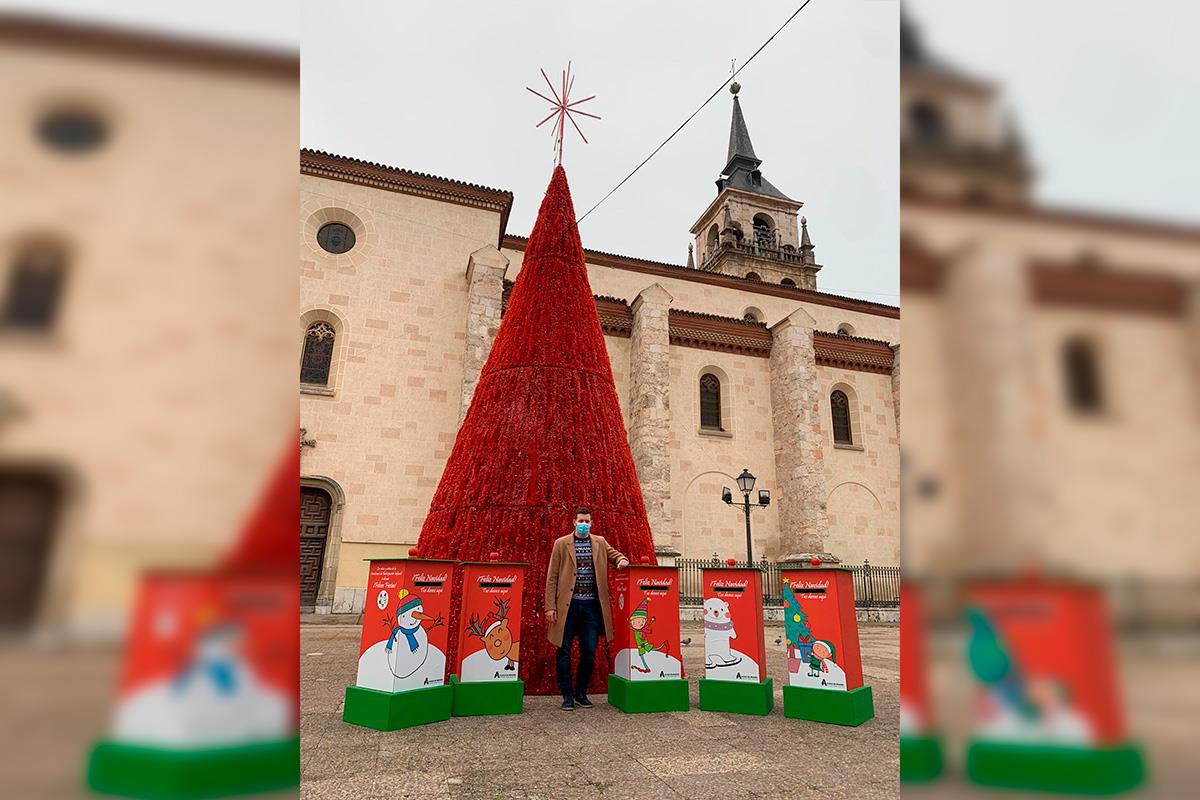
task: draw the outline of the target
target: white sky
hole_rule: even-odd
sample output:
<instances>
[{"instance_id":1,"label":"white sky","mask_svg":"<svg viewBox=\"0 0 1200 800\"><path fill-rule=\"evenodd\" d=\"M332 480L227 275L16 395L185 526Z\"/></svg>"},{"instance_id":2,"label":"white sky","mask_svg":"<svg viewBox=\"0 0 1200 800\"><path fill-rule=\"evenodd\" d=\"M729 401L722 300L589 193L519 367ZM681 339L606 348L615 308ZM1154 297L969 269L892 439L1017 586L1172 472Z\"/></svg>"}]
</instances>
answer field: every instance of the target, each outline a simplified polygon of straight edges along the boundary
<instances>
[{"instance_id":1,"label":"white sky","mask_svg":"<svg viewBox=\"0 0 1200 800\"><path fill-rule=\"evenodd\" d=\"M154 32L220 41L228 44L263 47L296 52L299 48L299 17L297 0L208 0L201 3L154 0L0 0L0 11L57 16L65 19L141 29Z\"/></svg>"},{"instance_id":2,"label":"white sky","mask_svg":"<svg viewBox=\"0 0 1200 800\"><path fill-rule=\"evenodd\" d=\"M590 145L568 137L564 161L580 215L640 161L722 82L734 57L743 62L800 4L771 2L466 3L308 0L302 4L302 145L513 191L516 199L507 231L528 235L554 163L550 133L532 126L548 112L524 87L538 88L540 66L553 76L572 59L578 96L598 95L587 107L604 120L584 122ZM893 0L814 0L739 77L743 110L764 175L785 193L804 202L818 261L826 266L817 278L819 288L894 304L898 301L898 148L897 144L898 4ZM583 242L589 248L683 264L691 225L716 195L714 182L724 164L731 110L731 96L725 91L639 173L581 225Z\"/></svg>"},{"instance_id":3,"label":"white sky","mask_svg":"<svg viewBox=\"0 0 1200 800\"><path fill-rule=\"evenodd\" d=\"M438 3L431 0L305 0L298 15L296 0L210 0L202 4L130 0L0 0L0 7L55 13L222 40L292 49L304 42L302 143L309 146L512 190L517 197L509 231L527 234L551 168L550 136L531 128L542 106L523 89L573 58L581 89L599 96L591 105L606 119L586 127L592 145L569 140L566 163L580 212L601 196L686 116L727 73L730 58L744 59L795 7L772 2L548 3ZM1200 137L1200 63L1194 41L1200 26L1200 3L1166 0L1130 4L1119 0L1014 0L992 4L957 0L904 0L931 50L964 69L1000 84L1039 169L1038 198L1045 202L1200 223L1200 159L1193 154ZM896 139L897 5L894 0L815 0L740 77L745 114L766 177L804 203L822 270L820 288L887 302L897 301ZM711 198L727 140L730 100L724 93L631 181L583 224L584 242L593 248L679 263L685 258L689 227Z\"/></svg>"},{"instance_id":4,"label":"white sky","mask_svg":"<svg viewBox=\"0 0 1200 800\"><path fill-rule=\"evenodd\" d=\"M906 13L920 27L928 50L979 77L998 81L1039 172L1037 198L1049 204L1200 223L1200 158L1195 154L1200 137L1200 3L1177 0L1008 0L1004 3L964 2L960 0L905 0Z\"/></svg>"}]
</instances>

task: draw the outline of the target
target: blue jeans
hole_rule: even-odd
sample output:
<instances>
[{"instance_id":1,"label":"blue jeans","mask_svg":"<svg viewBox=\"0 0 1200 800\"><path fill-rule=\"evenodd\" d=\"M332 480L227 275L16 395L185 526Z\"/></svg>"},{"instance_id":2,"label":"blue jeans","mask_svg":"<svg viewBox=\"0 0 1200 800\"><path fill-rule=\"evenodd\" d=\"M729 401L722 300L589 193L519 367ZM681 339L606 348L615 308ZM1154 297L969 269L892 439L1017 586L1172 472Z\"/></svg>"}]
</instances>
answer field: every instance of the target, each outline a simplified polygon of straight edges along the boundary
<instances>
[{"instance_id":1,"label":"blue jeans","mask_svg":"<svg viewBox=\"0 0 1200 800\"><path fill-rule=\"evenodd\" d=\"M556 672L558 687L564 696L586 693L587 687L592 675L599 635L603 625L603 619L599 601L595 599L588 601L572 599L567 613L562 642L556 653ZM575 688L571 689L570 658L572 640L578 636L580 654L576 676Z\"/></svg>"}]
</instances>

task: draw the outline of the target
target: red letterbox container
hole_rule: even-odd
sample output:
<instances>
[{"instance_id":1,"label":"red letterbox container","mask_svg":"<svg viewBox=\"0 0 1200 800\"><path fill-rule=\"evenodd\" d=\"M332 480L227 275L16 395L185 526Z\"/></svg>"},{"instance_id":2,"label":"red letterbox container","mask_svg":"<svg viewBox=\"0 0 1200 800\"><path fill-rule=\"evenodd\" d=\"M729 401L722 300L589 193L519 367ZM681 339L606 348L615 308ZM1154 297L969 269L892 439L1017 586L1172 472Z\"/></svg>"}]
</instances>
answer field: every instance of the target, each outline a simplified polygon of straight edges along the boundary
<instances>
[{"instance_id":1,"label":"red letterbox container","mask_svg":"<svg viewBox=\"0 0 1200 800\"><path fill-rule=\"evenodd\" d=\"M610 594L614 636L609 648L612 660L608 697L610 704L628 713L687 710L689 706L688 689L681 658L678 571L674 566L633 566L610 573L612 584Z\"/></svg>"},{"instance_id":2,"label":"red letterbox container","mask_svg":"<svg viewBox=\"0 0 1200 800\"><path fill-rule=\"evenodd\" d=\"M462 600L461 623L454 674L451 679L455 690L453 716L472 716L520 713L523 709L523 681L519 678L522 605L522 595L527 565L519 563L469 562L462 565Z\"/></svg>"},{"instance_id":3,"label":"red letterbox container","mask_svg":"<svg viewBox=\"0 0 1200 800\"><path fill-rule=\"evenodd\" d=\"M1053 791L1106 794L1131 788L1143 780L1144 768L1139 748L1128 740L1106 607L1099 588L1079 582L1028 579L979 581L969 588L966 611L969 625L968 666L977 683L973 740L967 754L967 775L977 783Z\"/></svg>"},{"instance_id":4,"label":"red letterbox container","mask_svg":"<svg viewBox=\"0 0 1200 800\"><path fill-rule=\"evenodd\" d=\"M136 797L171 796L182 786L194 787L201 775L209 793L232 796L265 787L281 789L297 785L298 723L298 599L295 576L276 572L227 570L210 572L155 572L142 578L130 622L129 636L115 704L112 733L92 749L87 770L87 783L100 794Z\"/></svg>"},{"instance_id":5,"label":"red letterbox container","mask_svg":"<svg viewBox=\"0 0 1200 800\"><path fill-rule=\"evenodd\" d=\"M705 646L705 673L700 682L700 708L707 710L766 715L774 706L772 681L766 674L766 667L763 614L762 571L756 568L740 568L730 566L703 568L702 576L704 602L703 615Z\"/></svg>"},{"instance_id":6,"label":"red letterbox container","mask_svg":"<svg viewBox=\"0 0 1200 800\"><path fill-rule=\"evenodd\" d=\"M815 721L857 726L873 717L873 702L870 687L864 686L855 609L852 572L844 568L815 567L804 569L787 569L782 571L782 594L789 682L784 691L785 716Z\"/></svg>"},{"instance_id":7,"label":"red letterbox container","mask_svg":"<svg viewBox=\"0 0 1200 800\"><path fill-rule=\"evenodd\" d=\"M387 730L449 718L452 693L448 681L447 646L450 626L458 623L450 618L456 561L409 559L370 559L356 682L355 687L348 687L344 715L346 722ZM405 699L396 699L411 692L425 693ZM383 693L383 698L365 692Z\"/></svg>"},{"instance_id":8,"label":"red letterbox container","mask_svg":"<svg viewBox=\"0 0 1200 800\"><path fill-rule=\"evenodd\" d=\"M943 767L941 742L936 730L928 684L928 666L926 658L926 625L921 588L902 579L900 594L901 607L900 644L902 657L900 667L900 779L905 782L930 780L939 776Z\"/></svg>"}]
</instances>

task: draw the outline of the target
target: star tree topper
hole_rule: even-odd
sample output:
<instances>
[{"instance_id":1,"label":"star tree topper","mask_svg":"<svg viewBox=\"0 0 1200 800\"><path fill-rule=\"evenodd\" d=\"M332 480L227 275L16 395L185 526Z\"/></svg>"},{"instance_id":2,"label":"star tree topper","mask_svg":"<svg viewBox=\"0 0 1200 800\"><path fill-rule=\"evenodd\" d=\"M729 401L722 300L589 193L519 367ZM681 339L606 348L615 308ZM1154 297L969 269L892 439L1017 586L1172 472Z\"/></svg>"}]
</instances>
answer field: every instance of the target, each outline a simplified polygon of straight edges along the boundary
<instances>
[{"instance_id":1,"label":"star tree topper","mask_svg":"<svg viewBox=\"0 0 1200 800\"><path fill-rule=\"evenodd\" d=\"M577 114L599 120L599 116L581 110L576 107L593 99L595 95L573 101L569 99L575 77L571 73L571 62L568 62L568 67L562 72L560 89L556 89L549 79L544 70L540 71L554 99L526 86L528 91L549 103L553 108L550 114L534 126L540 127L549 120L556 119L552 131L557 152L557 162L560 166L562 162L563 141L565 137L565 123L569 121L586 144L587 140L573 115Z\"/></svg>"}]
</instances>

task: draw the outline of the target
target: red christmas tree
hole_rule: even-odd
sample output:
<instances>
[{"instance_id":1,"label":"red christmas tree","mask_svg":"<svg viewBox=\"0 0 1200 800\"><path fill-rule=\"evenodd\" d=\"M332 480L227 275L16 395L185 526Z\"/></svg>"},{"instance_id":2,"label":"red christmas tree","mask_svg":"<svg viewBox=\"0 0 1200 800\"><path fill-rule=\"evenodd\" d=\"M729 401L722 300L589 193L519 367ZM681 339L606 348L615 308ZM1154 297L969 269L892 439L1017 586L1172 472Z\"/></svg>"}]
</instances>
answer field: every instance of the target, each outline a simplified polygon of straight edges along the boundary
<instances>
[{"instance_id":1,"label":"red christmas tree","mask_svg":"<svg viewBox=\"0 0 1200 800\"><path fill-rule=\"evenodd\" d=\"M635 563L654 563L653 543L585 263L565 170L557 166L543 200L507 310L422 529L418 545L419 557L485 561L495 551L504 560L531 564L523 599L520 673L530 694L555 694L554 646L547 640L543 608L545 576L554 539L572 531L574 508L585 505L593 511L593 530ZM606 647L599 647L591 691L603 692L609 670ZM454 653L461 631L453 629L450 647Z\"/></svg>"}]
</instances>

